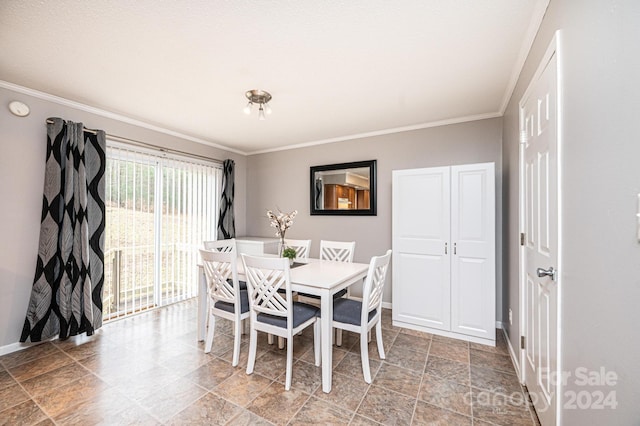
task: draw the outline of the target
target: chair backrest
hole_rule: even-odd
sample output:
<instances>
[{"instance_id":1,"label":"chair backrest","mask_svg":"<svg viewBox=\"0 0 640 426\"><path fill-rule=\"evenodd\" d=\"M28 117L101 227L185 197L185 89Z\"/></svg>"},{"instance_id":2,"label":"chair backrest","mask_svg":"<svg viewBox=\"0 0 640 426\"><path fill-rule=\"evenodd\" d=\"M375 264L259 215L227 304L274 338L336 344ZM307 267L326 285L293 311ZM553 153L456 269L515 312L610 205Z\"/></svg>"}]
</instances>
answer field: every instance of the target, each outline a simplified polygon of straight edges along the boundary
<instances>
[{"instance_id":1,"label":"chair backrest","mask_svg":"<svg viewBox=\"0 0 640 426\"><path fill-rule=\"evenodd\" d=\"M207 279L208 291L209 296L216 301L222 301L232 303L240 303L239 284L237 273L237 254L234 252L222 252L215 249L200 249L200 254L203 264L205 275Z\"/></svg>"},{"instance_id":2,"label":"chair backrest","mask_svg":"<svg viewBox=\"0 0 640 426\"><path fill-rule=\"evenodd\" d=\"M347 262L353 262L355 247L355 241L351 242L329 241L325 240L321 240L320 245L320 259L325 260Z\"/></svg>"},{"instance_id":3,"label":"chair backrest","mask_svg":"<svg viewBox=\"0 0 640 426\"><path fill-rule=\"evenodd\" d=\"M295 249L297 258L308 258L310 253L311 246L312 240L304 240L288 239L284 240L285 247L289 247Z\"/></svg>"},{"instance_id":4,"label":"chair backrest","mask_svg":"<svg viewBox=\"0 0 640 426\"><path fill-rule=\"evenodd\" d=\"M386 279L387 271L391 256L392 250L388 250L385 255L372 257L370 263L367 276L363 285L362 313L361 324L367 324L369 312L375 309L380 313L382 303L383 289Z\"/></svg>"},{"instance_id":5,"label":"chair backrest","mask_svg":"<svg viewBox=\"0 0 640 426\"><path fill-rule=\"evenodd\" d=\"M204 241L203 244L204 248L208 250L214 250L220 252L236 252L236 242L235 238L230 238L232 239L227 239L211 241Z\"/></svg>"},{"instance_id":6,"label":"chair backrest","mask_svg":"<svg viewBox=\"0 0 640 426\"><path fill-rule=\"evenodd\" d=\"M287 326L291 329L293 322L293 303L290 279L289 261L287 258L251 256L246 254L242 254L249 297L252 322L258 313L262 313L287 318ZM278 291L283 288L284 292Z\"/></svg>"}]
</instances>

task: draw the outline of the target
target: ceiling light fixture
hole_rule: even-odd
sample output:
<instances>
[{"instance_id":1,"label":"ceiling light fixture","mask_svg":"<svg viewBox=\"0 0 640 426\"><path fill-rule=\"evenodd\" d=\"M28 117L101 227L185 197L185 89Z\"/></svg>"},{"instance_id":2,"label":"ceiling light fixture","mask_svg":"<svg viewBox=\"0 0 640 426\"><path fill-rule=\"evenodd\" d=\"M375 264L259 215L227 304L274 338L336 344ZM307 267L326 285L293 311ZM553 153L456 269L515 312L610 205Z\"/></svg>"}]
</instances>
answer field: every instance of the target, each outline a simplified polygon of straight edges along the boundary
<instances>
[{"instance_id":1,"label":"ceiling light fixture","mask_svg":"<svg viewBox=\"0 0 640 426\"><path fill-rule=\"evenodd\" d=\"M259 107L258 112L258 116L259 120L265 120L265 114L271 114L271 107L267 104L272 98L271 94L267 92L262 90L255 89L246 92L245 95L249 101L243 110L245 114L249 115L251 112L253 104L257 104Z\"/></svg>"}]
</instances>

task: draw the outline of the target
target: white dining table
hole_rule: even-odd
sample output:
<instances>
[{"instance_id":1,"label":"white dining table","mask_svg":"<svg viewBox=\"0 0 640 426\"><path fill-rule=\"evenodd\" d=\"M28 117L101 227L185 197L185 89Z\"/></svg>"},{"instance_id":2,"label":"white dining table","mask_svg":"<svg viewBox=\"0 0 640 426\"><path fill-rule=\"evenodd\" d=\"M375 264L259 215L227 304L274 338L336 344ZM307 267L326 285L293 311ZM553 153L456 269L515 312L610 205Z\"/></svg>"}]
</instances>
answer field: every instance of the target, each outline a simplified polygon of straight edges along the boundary
<instances>
[{"instance_id":1,"label":"white dining table","mask_svg":"<svg viewBox=\"0 0 640 426\"><path fill-rule=\"evenodd\" d=\"M314 259L300 259L300 263L306 264L291 268L290 272L291 288L295 291L320 296L321 319L321 348L322 388L325 393L330 393L332 385L332 343L333 295L338 292L363 279L367 275L369 264L339 262ZM207 289L206 278L202 266L198 265L199 270L198 301L198 340L204 340L206 323ZM239 258L238 267L238 278L245 281L243 264Z\"/></svg>"}]
</instances>

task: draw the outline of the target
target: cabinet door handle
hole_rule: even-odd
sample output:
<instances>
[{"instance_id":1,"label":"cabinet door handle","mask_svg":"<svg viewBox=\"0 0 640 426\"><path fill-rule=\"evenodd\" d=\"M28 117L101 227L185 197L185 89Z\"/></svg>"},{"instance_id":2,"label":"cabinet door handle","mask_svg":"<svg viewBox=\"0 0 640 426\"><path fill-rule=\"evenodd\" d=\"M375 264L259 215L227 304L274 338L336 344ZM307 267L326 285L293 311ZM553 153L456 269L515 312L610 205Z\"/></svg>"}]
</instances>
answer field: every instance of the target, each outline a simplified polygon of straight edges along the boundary
<instances>
[{"instance_id":1,"label":"cabinet door handle","mask_svg":"<svg viewBox=\"0 0 640 426\"><path fill-rule=\"evenodd\" d=\"M445 244L444 254L448 254L448 250L447 249L448 244L446 241Z\"/></svg>"},{"instance_id":2,"label":"cabinet door handle","mask_svg":"<svg viewBox=\"0 0 640 426\"><path fill-rule=\"evenodd\" d=\"M457 254L457 243L454 243L454 255Z\"/></svg>"}]
</instances>

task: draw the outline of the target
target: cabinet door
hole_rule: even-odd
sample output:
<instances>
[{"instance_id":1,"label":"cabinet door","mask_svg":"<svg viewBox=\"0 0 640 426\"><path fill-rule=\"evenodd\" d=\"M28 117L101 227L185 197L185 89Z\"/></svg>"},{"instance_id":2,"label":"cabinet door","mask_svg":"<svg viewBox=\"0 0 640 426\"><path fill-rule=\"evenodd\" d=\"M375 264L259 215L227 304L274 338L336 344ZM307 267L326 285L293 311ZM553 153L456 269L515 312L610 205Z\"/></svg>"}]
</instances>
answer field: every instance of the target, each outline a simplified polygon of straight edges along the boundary
<instances>
[{"instance_id":1,"label":"cabinet door","mask_svg":"<svg viewBox=\"0 0 640 426\"><path fill-rule=\"evenodd\" d=\"M355 209L356 207L356 193L355 188L351 187L343 186L344 190L343 195L344 193L344 198L348 199L348 208L351 209Z\"/></svg>"},{"instance_id":2,"label":"cabinet door","mask_svg":"<svg viewBox=\"0 0 640 426\"><path fill-rule=\"evenodd\" d=\"M324 209L334 210L338 208L337 201L338 196L337 191L337 185L333 184L324 184Z\"/></svg>"},{"instance_id":3,"label":"cabinet door","mask_svg":"<svg viewBox=\"0 0 640 426\"><path fill-rule=\"evenodd\" d=\"M417 325L445 330L450 330L450 272L449 257L451 252L449 245L450 213L449 190L449 167L393 171L393 217L392 221L393 249L393 279L392 286L393 320Z\"/></svg>"},{"instance_id":4,"label":"cabinet door","mask_svg":"<svg viewBox=\"0 0 640 426\"><path fill-rule=\"evenodd\" d=\"M495 175L493 163L451 166L451 241L454 247L451 259L451 331L478 337L494 340L495 336L495 182Z\"/></svg>"},{"instance_id":5,"label":"cabinet door","mask_svg":"<svg viewBox=\"0 0 640 426\"><path fill-rule=\"evenodd\" d=\"M357 190L356 193L356 208L359 209L369 209L370 207L370 201L369 190Z\"/></svg>"}]
</instances>

